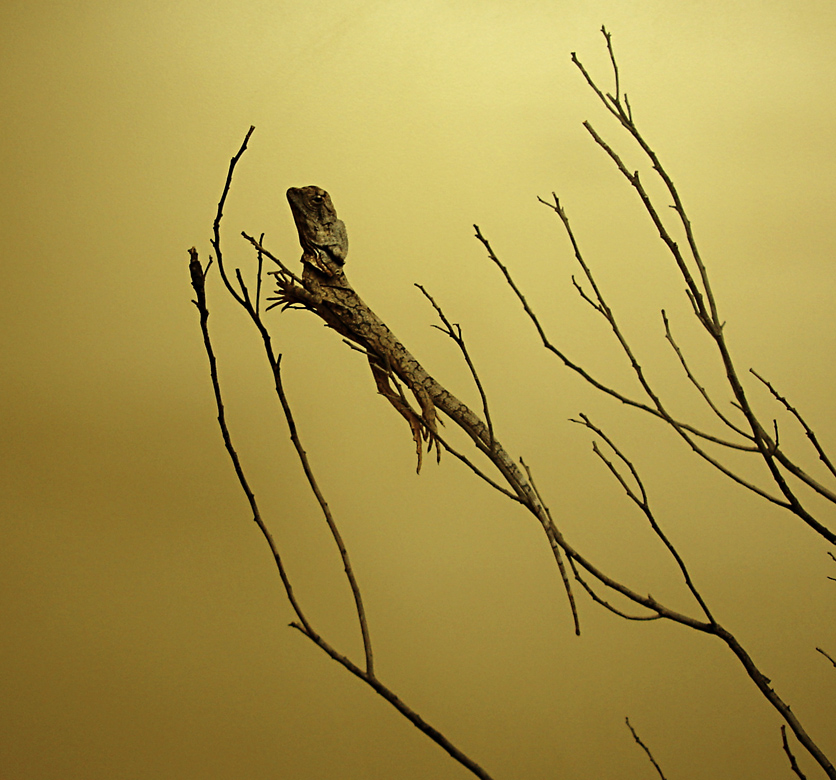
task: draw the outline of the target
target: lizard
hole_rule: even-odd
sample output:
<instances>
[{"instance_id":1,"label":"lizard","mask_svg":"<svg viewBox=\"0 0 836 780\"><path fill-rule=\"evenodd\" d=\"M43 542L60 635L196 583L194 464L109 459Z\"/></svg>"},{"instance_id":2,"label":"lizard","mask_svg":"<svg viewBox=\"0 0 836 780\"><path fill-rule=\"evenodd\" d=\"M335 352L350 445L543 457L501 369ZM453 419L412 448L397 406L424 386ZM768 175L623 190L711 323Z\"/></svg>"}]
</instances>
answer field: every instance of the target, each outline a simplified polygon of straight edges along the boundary
<instances>
[{"instance_id":1,"label":"lizard","mask_svg":"<svg viewBox=\"0 0 836 780\"><path fill-rule=\"evenodd\" d=\"M329 194L319 187L288 188L287 195L302 249L303 274L301 287L292 277L280 271L271 272L276 278L278 286L275 306L306 308L315 312L331 327L357 346L367 356L378 392L385 397L409 424L416 447L419 474L422 464L422 441L426 441L428 450L435 445L438 458L441 454L437 440L437 419L434 402L427 386L428 376L417 361L387 327L362 300L347 280L343 269L348 251L348 238L344 222L338 218ZM416 412L406 399L398 380L407 386L418 402L420 413Z\"/></svg>"},{"instance_id":2,"label":"lizard","mask_svg":"<svg viewBox=\"0 0 836 780\"><path fill-rule=\"evenodd\" d=\"M441 410L470 436L478 448L487 454L497 466L524 505L539 506L540 502L516 465L481 418L433 378L352 287L345 274L344 267L348 249L347 232L343 221L338 218L329 193L317 186L288 189L287 197L297 229L302 250L303 275L300 279L283 266L281 271L270 271L278 283L271 307L304 308L316 313L324 322L367 355L378 390L409 423L416 446L419 474L422 462L422 440L427 442L428 451L434 446L440 460L436 409ZM402 382L418 402L420 412L412 409L401 387ZM541 522L548 522L541 507Z\"/></svg>"},{"instance_id":3,"label":"lizard","mask_svg":"<svg viewBox=\"0 0 836 780\"><path fill-rule=\"evenodd\" d=\"M288 189L287 195L302 249L303 272L301 279L268 252L282 270L269 272L276 279L277 289L268 310L275 307L308 309L367 356L378 391L408 421L416 447L419 473L422 465L422 440L427 442L428 452L434 445L440 461L437 409L443 412L469 435L479 449L489 457L514 492L509 492L489 480L493 485L528 507L544 528L562 577L574 618L576 634L580 632L574 598L560 551L565 542L533 485L528 481L486 424L466 405L435 380L357 293L346 277L344 267L348 251L348 239L345 224L338 218L330 196L323 188L312 186ZM417 400L420 412L412 408L401 387L402 382ZM259 242L244 234L259 252L266 252Z\"/></svg>"}]
</instances>

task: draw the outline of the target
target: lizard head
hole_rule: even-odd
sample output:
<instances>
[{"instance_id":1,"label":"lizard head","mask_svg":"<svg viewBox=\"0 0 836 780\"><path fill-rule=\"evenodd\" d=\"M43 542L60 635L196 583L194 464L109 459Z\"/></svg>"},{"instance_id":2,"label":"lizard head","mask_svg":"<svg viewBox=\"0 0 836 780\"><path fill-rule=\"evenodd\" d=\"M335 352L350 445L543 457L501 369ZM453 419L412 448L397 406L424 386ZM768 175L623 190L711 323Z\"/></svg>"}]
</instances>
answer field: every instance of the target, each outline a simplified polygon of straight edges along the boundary
<instances>
[{"instance_id":1,"label":"lizard head","mask_svg":"<svg viewBox=\"0 0 836 780\"><path fill-rule=\"evenodd\" d=\"M292 187L287 190L287 197L294 215L298 212L310 216L323 223L332 222L336 219L336 213L329 194L323 189L313 185L299 188Z\"/></svg>"},{"instance_id":2,"label":"lizard head","mask_svg":"<svg viewBox=\"0 0 836 780\"><path fill-rule=\"evenodd\" d=\"M303 252L303 261L313 265L327 275L334 275L334 269L328 268L329 261L338 267L344 264L348 249L347 235L344 223L338 219L330 195L322 188L313 185L300 188L288 188L287 197L294 218Z\"/></svg>"}]
</instances>

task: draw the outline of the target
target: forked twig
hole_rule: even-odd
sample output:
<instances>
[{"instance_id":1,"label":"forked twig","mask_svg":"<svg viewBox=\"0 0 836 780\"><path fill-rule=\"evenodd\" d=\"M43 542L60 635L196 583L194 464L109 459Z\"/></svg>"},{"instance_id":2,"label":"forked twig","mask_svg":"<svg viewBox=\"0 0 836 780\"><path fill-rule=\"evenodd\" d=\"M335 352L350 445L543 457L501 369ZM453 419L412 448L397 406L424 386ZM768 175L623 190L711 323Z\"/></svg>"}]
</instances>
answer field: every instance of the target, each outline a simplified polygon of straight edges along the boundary
<instances>
[{"instance_id":1,"label":"forked twig","mask_svg":"<svg viewBox=\"0 0 836 780\"><path fill-rule=\"evenodd\" d=\"M689 380L694 386L710 408L714 413L725 425L744 438L750 441L755 441L753 437L731 421L728 417L721 412L709 395L704 386L699 383L690 368L682 352L674 338L670 327L670 323L665 310L661 310L665 331L665 337L674 351ZM752 445L750 449L753 451L757 450L756 446Z\"/></svg>"},{"instance_id":2,"label":"forked twig","mask_svg":"<svg viewBox=\"0 0 836 780\"><path fill-rule=\"evenodd\" d=\"M795 407L790 404L788 400L775 389L773 385L754 370L750 368L750 373L766 386L769 391L778 402L782 404L787 411L792 414L803 429L821 461L834 476L836 476L836 468L818 440L815 433ZM836 501L836 494L828 490L814 481L809 479L803 480L819 493L832 501Z\"/></svg>"},{"instance_id":3,"label":"forked twig","mask_svg":"<svg viewBox=\"0 0 836 780\"><path fill-rule=\"evenodd\" d=\"M581 575L571 556L568 559L576 580L578 581L595 603L596 603L618 616L628 620L637 621L647 621L660 619L664 616L657 612L650 615L631 615L617 608L599 596L597 594Z\"/></svg>"},{"instance_id":4,"label":"forked twig","mask_svg":"<svg viewBox=\"0 0 836 780\"><path fill-rule=\"evenodd\" d=\"M646 490L635 466L604 431L593 424L585 414L580 414L580 420L573 421L583 425L597 434L626 466L639 489L638 493L630 486L612 462L601 451L594 442L593 449L596 455L602 460L633 502L639 507L647 519L654 533L661 540L676 563L686 585L694 598L700 606L705 616L712 624L716 623L706 603L696 587L682 557L659 525L650 506Z\"/></svg>"},{"instance_id":5,"label":"forked twig","mask_svg":"<svg viewBox=\"0 0 836 780\"><path fill-rule=\"evenodd\" d=\"M576 635L580 635L580 626L577 608L573 592L571 588L563 560L561 555L556 555L556 560L566 593L569 600L574 622ZM525 470L532 488L536 495L538 500L543 507L548 517L554 536L554 542L560 544L563 540L562 534L555 523L548 505L544 502L529 467L521 457L520 462ZM564 544L563 549L566 549Z\"/></svg>"},{"instance_id":6,"label":"forked twig","mask_svg":"<svg viewBox=\"0 0 836 780\"><path fill-rule=\"evenodd\" d=\"M556 356L567 367L579 375L595 388L628 406L639 409L660 419L665 419L659 411L653 407L629 397L596 379L581 366L573 361L561 350L550 341L536 314L531 307L525 296L515 282L508 269L497 256L490 243L484 236L478 226L474 225L477 239L481 242L487 251L489 259L499 268L516 298L520 301L526 314L534 326L545 348ZM676 425L698 437L730 449L748 451L756 451L756 447L724 440L681 421L675 420ZM556 210L550 203L538 198L540 202ZM555 205L559 208L559 202L555 195Z\"/></svg>"}]
</instances>

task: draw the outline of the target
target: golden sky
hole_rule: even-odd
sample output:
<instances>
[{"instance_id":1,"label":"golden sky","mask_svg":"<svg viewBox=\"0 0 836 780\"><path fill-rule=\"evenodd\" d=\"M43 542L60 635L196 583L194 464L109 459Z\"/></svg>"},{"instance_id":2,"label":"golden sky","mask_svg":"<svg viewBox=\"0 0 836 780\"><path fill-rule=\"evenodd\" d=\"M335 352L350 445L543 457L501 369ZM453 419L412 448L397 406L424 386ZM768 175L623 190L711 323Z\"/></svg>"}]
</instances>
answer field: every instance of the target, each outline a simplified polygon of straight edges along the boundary
<instances>
[{"instance_id":1,"label":"golden sky","mask_svg":"<svg viewBox=\"0 0 836 780\"><path fill-rule=\"evenodd\" d=\"M240 231L266 235L266 245L295 268L300 252L284 191L314 183L329 190L350 237L347 272L358 291L440 382L478 409L479 398L452 343L432 328L434 313L412 284L421 282L463 330L487 390L497 434L513 455L523 455L565 535L602 567L642 592L696 615L671 559L593 453L589 432L567 421L584 411L616 438L641 470L657 513L721 622L737 635L823 749L836 756L836 671L815 647L836 655L836 568L825 543L791 515L739 489L693 456L671 432L593 391L549 356L472 232L478 223L540 314L551 338L604 379L635 394L635 381L605 326L573 291L574 260L559 222L535 197L558 193L605 292L665 397L688 418L713 425L665 343L659 312L664 307L707 386L722 389L716 357L692 321L679 279L634 194L580 124L588 118L637 167L642 160L569 62L572 50L610 87L601 23L611 29L635 119L674 177L693 220L738 362L770 378L834 446L834 183L836 179L836 7L831 2L484 0L117 2L10 2L0 12L3 279L0 306L3 542L0 548L0 778L12 780L238 779L450 780L472 776L288 624L293 617L222 446L186 265L190 245L208 262L212 221L228 163L252 123L257 128L237 171L224 222L227 263L253 272ZM788 778L777 717L721 642L672 624L623 622L578 593L583 634L575 637L554 562L536 522L448 457L416 474L408 427L375 391L367 365L308 313L269 314L303 441L348 545L366 601L379 676L496 779L641 780L655 773L624 725L627 715L670 778ZM258 342L211 272L211 320L234 438L309 617L330 642L359 662L362 650L339 560L295 459ZM747 386L765 420L779 417L783 443L819 474L806 440L754 382ZM742 471L762 480L763 469L742 463Z\"/></svg>"}]
</instances>

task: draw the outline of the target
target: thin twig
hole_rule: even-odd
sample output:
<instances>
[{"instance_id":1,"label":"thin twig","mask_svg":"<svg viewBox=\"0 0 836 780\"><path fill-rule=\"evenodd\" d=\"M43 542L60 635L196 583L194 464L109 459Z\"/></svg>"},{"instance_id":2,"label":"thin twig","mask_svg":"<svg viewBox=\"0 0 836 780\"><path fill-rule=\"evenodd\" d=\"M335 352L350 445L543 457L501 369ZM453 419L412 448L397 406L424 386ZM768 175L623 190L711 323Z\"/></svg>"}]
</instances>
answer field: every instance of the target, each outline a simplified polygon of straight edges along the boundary
<instances>
[{"instance_id":1,"label":"thin twig","mask_svg":"<svg viewBox=\"0 0 836 780\"><path fill-rule=\"evenodd\" d=\"M662 780L666 780L665 776L646 744L642 741L633 727L630 723L629 718L625 718L626 723L636 743L643 749Z\"/></svg>"},{"instance_id":2,"label":"thin twig","mask_svg":"<svg viewBox=\"0 0 836 780\"><path fill-rule=\"evenodd\" d=\"M456 450L439 434L435 436L441 444L449 453L462 462L478 476L494 488L512 500L521 504L525 505L523 499L497 483L489 477L464 455Z\"/></svg>"},{"instance_id":3,"label":"thin twig","mask_svg":"<svg viewBox=\"0 0 836 780\"><path fill-rule=\"evenodd\" d=\"M263 277L263 265L264 253L261 251L257 251L257 276L256 299L255 309L258 314L260 311L260 300ZM265 233L262 233L259 239L259 244L263 243Z\"/></svg>"},{"instance_id":4,"label":"thin twig","mask_svg":"<svg viewBox=\"0 0 836 780\"><path fill-rule=\"evenodd\" d=\"M698 446L690 434L710 439L691 427L681 424L667 412L644 378L642 370L624 341L620 340L645 391L653 402L653 407L635 402L592 378L585 370L573 363L549 342L542 327L505 266L499 260L476 225L476 236L484 245L490 258L500 269L536 328L545 346L595 387L625 403L641 408L663 419L702 457L731 479L773 503L791 510L813 529L833 542L836 536L805 511L778 470L774 456L775 444L765 432L751 409L724 340L723 325L719 318L705 268L700 257L689 221L676 188L654 153L637 132L629 112L621 109L614 98L604 96L573 53L572 58L603 103L636 138L673 197L676 210L685 229L692 257L697 266L702 289L697 283L676 243L668 232L636 173L630 172L613 149L601 138L587 121L584 125L598 145L608 154L639 195L661 238L670 251L686 284L686 291L696 315L717 345L732 392L751 429L756 451L760 453L774 481L786 500L779 499L734 473ZM774 692L765 676L733 635L713 620L706 624L666 608L650 596L644 597L600 571L565 542L563 548L568 556L604 584L636 603L641 604L666 618L719 637L737 657L760 692L782 716L801 742L832 780L836 780L836 772L829 760L806 732L788 705ZM580 251L556 197L553 208L564 223L578 257ZM610 311L599 295L594 307L613 324ZM588 275L594 290L598 287ZM588 267L578 258L586 272ZM749 446L736 449L753 450Z\"/></svg>"},{"instance_id":5,"label":"thin twig","mask_svg":"<svg viewBox=\"0 0 836 780\"><path fill-rule=\"evenodd\" d=\"M626 491L628 495L641 510L647 519L657 537L661 540L675 561L689 590L702 609L706 617L712 624L716 622L704 599L696 587L682 557L659 525L650 506L646 491L637 470L633 464L606 434L598 427L593 424L586 415L581 414L581 423L601 437L621 461L626 465L639 488L640 495L636 494L629 486L610 460L594 445L594 451L608 467L611 472Z\"/></svg>"},{"instance_id":6,"label":"thin twig","mask_svg":"<svg viewBox=\"0 0 836 780\"><path fill-rule=\"evenodd\" d=\"M644 621L657 620L663 617L661 614L657 613L649 615L632 615L624 612L611 604L599 596L594 591L581 575L576 566L572 557L567 558L576 579L595 602L609 611L625 619L635 621Z\"/></svg>"},{"instance_id":7,"label":"thin twig","mask_svg":"<svg viewBox=\"0 0 836 780\"><path fill-rule=\"evenodd\" d=\"M274 275L278 274L291 279L298 284L302 284L302 280L297 276L279 259L268 250L263 247L262 243L246 233L242 231L241 235L252 244L259 254L265 256L279 266L281 270L278 272L273 271L267 273Z\"/></svg>"},{"instance_id":8,"label":"thin twig","mask_svg":"<svg viewBox=\"0 0 836 780\"><path fill-rule=\"evenodd\" d=\"M491 443L492 447L495 441L490 413L486 394L475 367L471 359L463 337L460 324L451 324L444 314L441 308L421 284L414 284L431 303L445 327L439 329L450 337L458 346L464 358L476 385L480 396Z\"/></svg>"},{"instance_id":9,"label":"thin twig","mask_svg":"<svg viewBox=\"0 0 836 780\"><path fill-rule=\"evenodd\" d=\"M480 394L488 432L489 444L486 452L484 442L477 442L488 457L494 459L498 445L494 436L488 405L487 397L478 374L469 354L459 325L450 322L439 305L421 284L416 284L416 286L430 302L445 327L439 329L451 338L458 346L466 362ZM520 462L527 473L529 482L537 500L545 512L549 524L545 529L548 535L569 602L576 635L580 635L580 626L577 607L563 559L560 543L561 536L548 507L543 500L535 484L530 470L521 457ZM510 495L478 470L475 466L461 456L458 456L480 476L505 494Z\"/></svg>"},{"instance_id":10,"label":"thin twig","mask_svg":"<svg viewBox=\"0 0 836 780\"><path fill-rule=\"evenodd\" d=\"M791 503L783 501L732 471L696 443L689 434L693 433L707 440L738 449L760 451L760 445L756 442L756 447L735 445L704 433L673 418L664 407L660 398L651 387L642 367L622 333L593 276L590 267L586 264L568 218L554 193L554 205L541 199L540 201L551 208L560 217L574 250L575 256L591 285L598 303L596 308L607 321L621 348L629 360L634 373L643 389L652 402L653 406L637 403L630 404L653 414L667 423L686 441L693 451L735 482L769 501L785 508L791 508ZM568 366L576 370L594 386L628 403L624 397L592 379L586 372L570 363L557 349L551 349ZM511 280L510 274L496 258L486 241L477 234L486 246L492 259L502 270L518 297L523 300L521 294ZM531 309L524 303L527 312L533 317ZM542 329L537 324L543 338ZM549 342L543 342L549 348Z\"/></svg>"},{"instance_id":11,"label":"thin twig","mask_svg":"<svg viewBox=\"0 0 836 780\"><path fill-rule=\"evenodd\" d=\"M251 125L237 153L231 158L225 183L219 200L213 227L213 235L211 242L218 259L218 264L222 279L228 291L239 304L244 305L244 299L234 288L228 278L221 259L222 255L220 244L220 225L223 215L223 210L230 188L235 167L246 150L249 140L256 127Z\"/></svg>"},{"instance_id":12,"label":"thin twig","mask_svg":"<svg viewBox=\"0 0 836 780\"><path fill-rule=\"evenodd\" d=\"M577 608L574 596L565 567L562 556L556 546L555 549L555 555L559 570L570 605L572 613L576 635L579 636L581 632ZM554 543L559 544L563 537L554 521L548 506L544 501L537 487L530 469L521 457L520 462L525 470L533 490L537 498L547 515L553 532L554 539Z\"/></svg>"},{"instance_id":13,"label":"thin twig","mask_svg":"<svg viewBox=\"0 0 836 780\"><path fill-rule=\"evenodd\" d=\"M760 381L764 384L776 400L780 403L793 415L804 430L820 459L834 476L836 476L836 468L820 444L814 432L795 407L790 404L787 399L776 390L770 382L758 374L755 370L750 368L750 372ZM832 494L827 496L832 500L836 500L836 495Z\"/></svg>"},{"instance_id":14,"label":"thin twig","mask_svg":"<svg viewBox=\"0 0 836 780\"><path fill-rule=\"evenodd\" d=\"M200 315L200 324L203 340L209 363L211 380L218 414L218 421L225 447L230 457L239 483L247 498L255 522L268 544L275 560L284 589L293 610L301 623L301 631L316 641L320 638L303 613L294 593L279 552L272 535L262 519L255 495L250 487L245 475L238 455L232 443L225 412L217 370L217 363L208 328L209 313L206 302L205 287L205 279L206 271L202 270L196 248L189 249L190 259L189 268L193 287L197 296L195 303Z\"/></svg>"},{"instance_id":15,"label":"thin twig","mask_svg":"<svg viewBox=\"0 0 836 780\"><path fill-rule=\"evenodd\" d=\"M683 354L673 336L670 327L670 323L664 308L661 312L665 329L665 337L673 349L688 378L718 418L726 425L734 431L748 440L753 441L753 437L729 420L719 409L710 397L706 389L696 379L689 367Z\"/></svg>"},{"instance_id":16,"label":"thin twig","mask_svg":"<svg viewBox=\"0 0 836 780\"><path fill-rule=\"evenodd\" d=\"M274 378L274 386L290 431L290 436L311 489L317 500L340 555L353 598L362 636L367 674L374 677L373 655L369 629L361 593L347 550L333 516L316 480L305 451L300 441L291 409L286 397L280 370L281 356L277 356L272 346L272 339L252 301L240 271L236 268L236 275L240 288L240 293L232 286L225 271L220 230L224 204L228 195L235 167L246 149L248 140L255 128L251 126L238 152L231 160L224 188L218 206L213 226L212 242L221 276L228 291L247 313L261 336L266 356Z\"/></svg>"},{"instance_id":17,"label":"thin twig","mask_svg":"<svg viewBox=\"0 0 836 780\"><path fill-rule=\"evenodd\" d=\"M802 780L806 780L806 777L801 770L797 763L797 761L790 748L786 733L786 726L782 724L780 728L783 748L789 760L792 771Z\"/></svg>"},{"instance_id":18,"label":"thin twig","mask_svg":"<svg viewBox=\"0 0 836 780\"><path fill-rule=\"evenodd\" d=\"M264 524L236 452L233 448L226 423L215 361L207 326L208 314L205 296L205 273L202 269L195 248L190 250L190 273L198 298L195 302L201 313L201 326L210 363L210 372L217 403L222 434L243 490L247 496L255 519L271 548L286 592L299 621L291 624L350 672L365 682L397 709L418 728L481 780L493 780L485 770L456 747L442 734L430 725L375 676L368 627L360 593L343 541L311 470L309 461L299 439L294 419L284 391L280 368L281 357L273 352L270 336L250 298L238 268L235 272L242 290L239 294L231 285L224 271L220 242L220 225L223 204L228 193L235 165L242 155L253 129L251 127L239 152L232 160L215 221L213 242L221 274L228 291L250 316L260 333L274 377L276 390L290 430L291 437L311 488L316 496L341 555L348 580L354 596L363 639L365 658L365 670L359 667L329 644L312 628L299 607L271 534Z\"/></svg>"},{"instance_id":19,"label":"thin twig","mask_svg":"<svg viewBox=\"0 0 836 780\"><path fill-rule=\"evenodd\" d=\"M698 271L699 283L690 271L685 258L665 226L640 180L638 172L629 171L617 153L601 137L587 121L583 123L595 141L610 157L638 194L645 209L674 259L686 284L686 292L698 319L716 344L733 394L751 429L753 440L774 482L786 500L776 500L758 488L754 492L788 509L814 530L832 543L836 543L836 534L814 518L802 505L778 467L778 462L792 472L792 464L786 459L789 466L779 459L776 444L767 434L750 405L727 346L723 332L724 323L720 319L707 271L697 246L691 223L676 187L656 154L643 137L629 115L609 96L604 95L573 52L572 59L608 111L615 116L636 141L651 163L653 169L663 181L674 202L673 207L685 231L689 251ZM717 468L740 484L750 489L754 487L703 453L699 453ZM612 51L607 30L602 28L612 57ZM699 452L693 442L689 441L690 447ZM683 431L677 428L677 432L685 438Z\"/></svg>"},{"instance_id":20,"label":"thin twig","mask_svg":"<svg viewBox=\"0 0 836 780\"><path fill-rule=\"evenodd\" d=\"M674 201L674 208L685 230L689 248L697 266L709 305L707 311L702 304L702 297L695 285L688 283L689 293L694 294L695 298L692 302L712 323L719 324L716 306L706 270L697 247L691 224L674 183L661 164L656 154L641 135L633 120L625 95L626 111L618 103L612 104L612 97L608 100L573 52L571 57L573 62L579 69L590 87L594 91L608 111L616 117L622 125L633 137L651 162L653 168L662 180ZM601 31L606 40L612 63L615 69L615 61L611 41L611 36L603 26ZM686 267L683 274L687 281L694 282Z\"/></svg>"},{"instance_id":21,"label":"thin twig","mask_svg":"<svg viewBox=\"0 0 836 780\"><path fill-rule=\"evenodd\" d=\"M836 667L836 660L830 655L825 651L821 648L817 647L815 649L829 660L834 667Z\"/></svg>"},{"instance_id":22,"label":"thin twig","mask_svg":"<svg viewBox=\"0 0 836 780\"><path fill-rule=\"evenodd\" d=\"M642 410L660 419L664 419L657 409L627 396L597 380L583 368L572 360L549 340L539 320L524 295L514 281L507 267L501 262L488 241L482 234L478 226L474 225L477 239L481 242L487 251L489 258L500 270L537 331L545 348L561 360L566 367L578 374L595 388L629 406ZM757 451L755 447L724 440L695 428L683 422L675 420L677 426L701 438L731 449L746 451ZM550 203L540 200L550 207Z\"/></svg>"}]
</instances>

